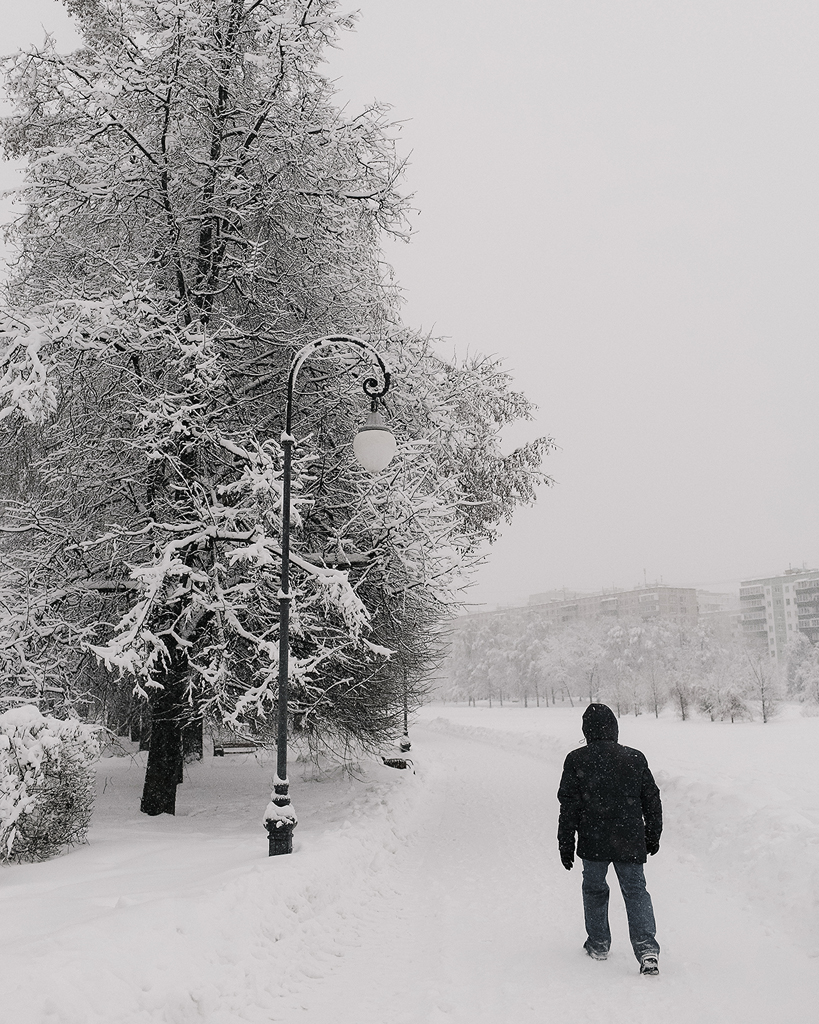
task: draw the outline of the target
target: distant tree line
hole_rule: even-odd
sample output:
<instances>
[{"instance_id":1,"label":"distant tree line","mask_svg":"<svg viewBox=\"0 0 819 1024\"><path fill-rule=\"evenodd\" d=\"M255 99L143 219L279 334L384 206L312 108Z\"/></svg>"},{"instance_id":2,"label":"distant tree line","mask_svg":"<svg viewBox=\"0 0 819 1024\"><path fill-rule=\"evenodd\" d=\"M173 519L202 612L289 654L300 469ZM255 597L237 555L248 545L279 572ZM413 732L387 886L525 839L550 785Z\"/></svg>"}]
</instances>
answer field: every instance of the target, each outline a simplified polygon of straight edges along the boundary
<instances>
[{"instance_id":1,"label":"distant tree line","mask_svg":"<svg viewBox=\"0 0 819 1024\"><path fill-rule=\"evenodd\" d=\"M801 633L789 644L784 664L776 665L764 648L703 621L693 626L665 620L576 622L561 628L546 623L530 610L499 615L465 617L456 623L439 693L447 699L501 704L517 702L525 706L581 706L593 701L607 702L619 715L649 713L658 716L664 708L672 707L683 721L696 712L715 721L770 720L785 699L801 702L819 713L819 651Z\"/></svg>"}]
</instances>

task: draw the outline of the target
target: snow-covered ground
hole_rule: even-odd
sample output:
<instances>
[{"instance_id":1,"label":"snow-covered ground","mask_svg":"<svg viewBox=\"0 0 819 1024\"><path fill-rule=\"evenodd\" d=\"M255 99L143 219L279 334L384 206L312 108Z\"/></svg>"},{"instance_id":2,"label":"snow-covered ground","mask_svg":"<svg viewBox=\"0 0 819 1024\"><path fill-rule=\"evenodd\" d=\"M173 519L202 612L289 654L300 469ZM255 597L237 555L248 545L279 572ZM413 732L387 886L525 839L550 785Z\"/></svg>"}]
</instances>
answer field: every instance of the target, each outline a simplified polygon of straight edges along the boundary
<instances>
[{"instance_id":1,"label":"snow-covered ground","mask_svg":"<svg viewBox=\"0 0 819 1024\"><path fill-rule=\"evenodd\" d=\"M278 1021L311 1024L509 1024L552 1021L564 1024L806 1024L816 1019L819 982L819 722L791 711L769 725L623 718L621 741L645 750L663 792L666 822L661 851L646 867L663 949L660 978L641 978L629 948L621 898L612 893L613 950L605 964L584 957L579 870L565 872L556 856L556 789L563 757L580 739L580 709L427 707L411 729L416 775L370 764L359 779L291 777L299 820L293 856L269 858L261 819L274 766L247 755L210 758L188 770L176 818L147 818L137 813L144 755L103 760L90 843L48 863L0 868L0 1024L224 1024Z\"/></svg>"}]
</instances>

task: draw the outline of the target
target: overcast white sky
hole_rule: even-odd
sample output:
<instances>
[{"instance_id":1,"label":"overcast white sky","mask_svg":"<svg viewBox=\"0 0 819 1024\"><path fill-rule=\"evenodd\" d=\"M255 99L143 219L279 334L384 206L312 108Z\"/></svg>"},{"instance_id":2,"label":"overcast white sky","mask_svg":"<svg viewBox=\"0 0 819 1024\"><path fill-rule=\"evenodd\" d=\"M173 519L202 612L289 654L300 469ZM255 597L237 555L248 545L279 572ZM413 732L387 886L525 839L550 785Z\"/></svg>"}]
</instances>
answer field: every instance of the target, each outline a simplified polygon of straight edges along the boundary
<instances>
[{"instance_id":1,"label":"overcast white sky","mask_svg":"<svg viewBox=\"0 0 819 1024\"><path fill-rule=\"evenodd\" d=\"M405 320L446 337L451 348L501 354L517 385L539 405L537 421L509 434L509 443L546 432L562 449L547 461L557 484L507 526L470 598L486 605L525 603L529 594L560 587L589 590L654 581L726 591L746 577L780 572L790 565L819 567L819 369L817 275L819 268L819 120L816 57L819 47L819 4L786 0L512 0L504 5L467 0L361 0L359 25L330 60L343 100L355 109L374 97L390 103L401 127L401 150L412 155L406 181L419 211L413 243L386 247L407 296ZM66 20L55 0L27 0L4 9L4 51L42 38L41 24L59 30Z\"/></svg>"}]
</instances>

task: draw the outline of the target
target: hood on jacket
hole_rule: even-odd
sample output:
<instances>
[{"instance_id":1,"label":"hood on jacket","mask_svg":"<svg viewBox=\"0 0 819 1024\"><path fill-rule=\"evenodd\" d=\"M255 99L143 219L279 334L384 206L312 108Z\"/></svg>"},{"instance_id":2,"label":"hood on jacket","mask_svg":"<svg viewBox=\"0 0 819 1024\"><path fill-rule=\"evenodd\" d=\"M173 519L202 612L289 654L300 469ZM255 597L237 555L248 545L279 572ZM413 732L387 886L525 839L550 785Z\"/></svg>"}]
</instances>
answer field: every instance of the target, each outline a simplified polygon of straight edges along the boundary
<instances>
[{"instance_id":1,"label":"hood on jacket","mask_svg":"<svg viewBox=\"0 0 819 1024\"><path fill-rule=\"evenodd\" d=\"M617 742L619 734L619 729L617 720L613 712L608 706L598 703L592 703L585 710L582 717L582 731L587 742L606 740Z\"/></svg>"}]
</instances>

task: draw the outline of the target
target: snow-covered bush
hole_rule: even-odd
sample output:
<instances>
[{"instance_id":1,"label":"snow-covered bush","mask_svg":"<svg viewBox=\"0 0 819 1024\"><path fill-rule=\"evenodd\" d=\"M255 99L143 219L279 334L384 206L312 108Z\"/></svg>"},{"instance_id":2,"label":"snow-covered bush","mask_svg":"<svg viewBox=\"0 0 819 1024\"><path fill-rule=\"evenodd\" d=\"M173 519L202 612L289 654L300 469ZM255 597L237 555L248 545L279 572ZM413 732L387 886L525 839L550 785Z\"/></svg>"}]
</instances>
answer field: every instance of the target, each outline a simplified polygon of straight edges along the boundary
<instances>
[{"instance_id":1,"label":"snow-covered bush","mask_svg":"<svg viewBox=\"0 0 819 1024\"><path fill-rule=\"evenodd\" d=\"M0 861L40 861L56 855L66 846L84 841L89 826L94 796L93 764L100 753L95 728L75 720L63 720L44 715L32 704L9 710L0 715Z\"/></svg>"}]
</instances>

